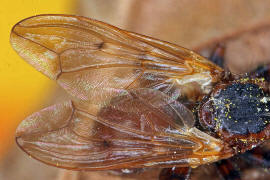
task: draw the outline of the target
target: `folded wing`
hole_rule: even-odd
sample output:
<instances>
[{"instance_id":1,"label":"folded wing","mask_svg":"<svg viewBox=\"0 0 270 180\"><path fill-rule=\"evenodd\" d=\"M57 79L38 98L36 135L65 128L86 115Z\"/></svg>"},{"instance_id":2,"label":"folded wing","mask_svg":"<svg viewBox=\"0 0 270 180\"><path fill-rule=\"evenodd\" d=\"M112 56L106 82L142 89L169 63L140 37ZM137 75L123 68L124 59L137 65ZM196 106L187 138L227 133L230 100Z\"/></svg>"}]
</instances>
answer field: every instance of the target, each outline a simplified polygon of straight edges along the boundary
<instances>
[{"instance_id":1,"label":"folded wing","mask_svg":"<svg viewBox=\"0 0 270 180\"><path fill-rule=\"evenodd\" d=\"M27 153L34 158L51 165L69 169L82 170L100 170L126 168L159 167L188 166L196 166L218 160L219 158L224 157L222 142L200 131L194 127L194 121L192 113L186 107L170 98L160 91L148 89L135 89L125 93L112 99L108 106L104 107L94 115L82 109L75 107L72 102L68 102L52 106L34 114L25 119L17 129L16 138L18 145Z\"/></svg>"},{"instance_id":2,"label":"folded wing","mask_svg":"<svg viewBox=\"0 0 270 180\"><path fill-rule=\"evenodd\" d=\"M65 15L39 15L24 20L15 25L11 33L11 43L13 47L24 59L38 70L50 78L55 80L69 93L76 99L89 103L103 106L113 97L129 89L144 88L156 89L161 91L176 99L180 96L187 96L190 98L196 97L188 94L198 89L199 94L208 93L206 89L214 82L218 80L220 75L223 70L213 64L204 58L191 51L173 44L138 34L122 30L110 25L95 20L82 17Z\"/></svg>"}]
</instances>

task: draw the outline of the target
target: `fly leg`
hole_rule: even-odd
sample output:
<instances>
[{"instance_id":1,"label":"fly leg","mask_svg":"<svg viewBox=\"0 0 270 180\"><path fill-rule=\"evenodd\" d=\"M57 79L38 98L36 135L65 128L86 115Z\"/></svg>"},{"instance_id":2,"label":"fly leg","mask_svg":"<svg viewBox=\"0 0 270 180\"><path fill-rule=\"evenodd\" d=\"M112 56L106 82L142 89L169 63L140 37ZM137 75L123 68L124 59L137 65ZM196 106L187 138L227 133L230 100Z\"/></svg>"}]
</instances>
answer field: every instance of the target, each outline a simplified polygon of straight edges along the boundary
<instances>
[{"instance_id":1,"label":"fly leg","mask_svg":"<svg viewBox=\"0 0 270 180\"><path fill-rule=\"evenodd\" d=\"M161 171L159 176L159 180L188 180L190 178L191 168L189 167L174 167L172 168L165 168L161 170L163 171Z\"/></svg>"},{"instance_id":2,"label":"fly leg","mask_svg":"<svg viewBox=\"0 0 270 180\"><path fill-rule=\"evenodd\" d=\"M265 149L261 147L259 147L254 149L253 149L246 152L242 155L247 162L253 165L255 165L254 164L261 167L269 169L270 167L270 151L269 149Z\"/></svg>"},{"instance_id":3,"label":"fly leg","mask_svg":"<svg viewBox=\"0 0 270 180\"><path fill-rule=\"evenodd\" d=\"M225 49L224 45L218 44L217 44L212 53L210 57L209 56L209 60L216 64L217 65L223 68L225 67L225 63L224 58Z\"/></svg>"},{"instance_id":4,"label":"fly leg","mask_svg":"<svg viewBox=\"0 0 270 180\"><path fill-rule=\"evenodd\" d=\"M221 176L223 180L241 180L241 177L240 172L238 168L236 166L231 160L225 159L226 160L222 160L215 163L219 173Z\"/></svg>"}]
</instances>

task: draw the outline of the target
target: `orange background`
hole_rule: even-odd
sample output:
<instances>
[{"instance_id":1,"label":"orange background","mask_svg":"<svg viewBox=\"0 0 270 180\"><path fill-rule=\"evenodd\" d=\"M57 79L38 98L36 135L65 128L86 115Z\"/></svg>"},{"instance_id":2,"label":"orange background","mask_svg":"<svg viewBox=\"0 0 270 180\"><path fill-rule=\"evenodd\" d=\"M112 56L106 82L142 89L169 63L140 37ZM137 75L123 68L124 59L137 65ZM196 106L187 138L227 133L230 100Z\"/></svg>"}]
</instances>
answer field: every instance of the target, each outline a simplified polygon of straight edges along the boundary
<instances>
[{"instance_id":1,"label":"orange background","mask_svg":"<svg viewBox=\"0 0 270 180\"><path fill-rule=\"evenodd\" d=\"M6 0L2 0L0 8L0 158L10 145L14 144L14 134L17 126L23 119L34 111L38 110L44 100L49 97L53 90L55 83L50 80L23 61L15 52L11 47L9 41L9 36L11 28L19 21L27 17L44 13L46 14L51 13L74 13L74 8L75 0L18 0L14 1Z\"/></svg>"}]
</instances>

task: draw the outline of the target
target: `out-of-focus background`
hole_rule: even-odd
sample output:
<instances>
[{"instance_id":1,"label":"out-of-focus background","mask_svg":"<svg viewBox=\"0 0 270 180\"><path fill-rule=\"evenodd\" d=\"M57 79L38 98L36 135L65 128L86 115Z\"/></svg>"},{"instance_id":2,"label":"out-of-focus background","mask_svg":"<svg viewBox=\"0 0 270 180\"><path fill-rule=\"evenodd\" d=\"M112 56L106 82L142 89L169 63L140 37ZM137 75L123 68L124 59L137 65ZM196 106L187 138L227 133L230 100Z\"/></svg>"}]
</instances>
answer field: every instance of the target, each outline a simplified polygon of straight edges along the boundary
<instances>
[{"instance_id":1,"label":"out-of-focus background","mask_svg":"<svg viewBox=\"0 0 270 180\"><path fill-rule=\"evenodd\" d=\"M169 41L194 50L207 57L215 45L220 42L226 45L227 49L225 56L229 68L235 72L245 72L254 68L259 63L270 62L270 1L238 0L172 0L168 1L162 0L79 0L18 0L14 1L2 0L0 8L0 128L0 180L24 179L28 180L37 179L42 180L71 179L75 179L80 176L80 179L136 179L136 177L120 177L101 172L87 173L73 173L59 170L40 163L30 158L19 150L14 143L14 132L20 121L33 112L61 100L65 99L65 93L54 83L36 71L22 60L12 49L9 43L9 34L13 25L24 18L38 14L61 13L82 15L103 21L127 30ZM245 177L265 179L270 177L256 170L243 173ZM157 175L155 170L144 176L155 179ZM203 179L208 176L198 173L197 179Z\"/></svg>"}]
</instances>

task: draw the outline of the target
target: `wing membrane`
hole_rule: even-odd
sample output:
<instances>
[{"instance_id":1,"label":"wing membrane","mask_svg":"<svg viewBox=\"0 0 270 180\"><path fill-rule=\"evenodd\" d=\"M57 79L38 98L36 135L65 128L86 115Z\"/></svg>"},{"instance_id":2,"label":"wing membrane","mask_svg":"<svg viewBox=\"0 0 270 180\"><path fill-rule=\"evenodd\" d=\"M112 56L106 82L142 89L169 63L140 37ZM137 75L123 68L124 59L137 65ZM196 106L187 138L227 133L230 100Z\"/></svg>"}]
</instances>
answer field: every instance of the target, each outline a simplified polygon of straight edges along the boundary
<instances>
[{"instance_id":1,"label":"wing membrane","mask_svg":"<svg viewBox=\"0 0 270 180\"><path fill-rule=\"evenodd\" d=\"M11 43L14 48L27 62L31 64L37 69L52 79L57 80L60 85L76 98L97 105L107 103L111 98L128 89L145 88L157 89L168 94L172 97L186 96L184 95L190 91L184 90L187 86L191 86L202 94L205 93L205 87L211 86L211 83L217 81L222 70L207 60L191 51L173 44L119 29L113 26L94 20L77 16L59 15L39 15L22 21L15 25L11 34Z\"/></svg>"},{"instance_id":2,"label":"wing membrane","mask_svg":"<svg viewBox=\"0 0 270 180\"><path fill-rule=\"evenodd\" d=\"M11 43L15 50L30 64L50 78L55 80L69 93L74 97L73 101L60 104L44 109L30 116L20 124L17 130L17 144L26 152L33 157L45 163L69 169L84 170L98 170L124 168L188 166L196 166L218 160L220 158L225 157L222 142L200 131L194 127L194 120L191 112L182 104L175 100L181 97L198 100L220 77L222 70L207 60L191 51L173 44L119 29L113 26L94 20L76 16L60 15L40 15L23 20L13 27L11 34ZM197 92L196 97L193 92Z\"/></svg>"},{"instance_id":3,"label":"wing membrane","mask_svg":"<svg viewBox=\"0 0 270 180\"><path fill-rule=\"evenodd\" d=\"M173 100L159 91L148 89L129 90L127 93L114 98L110 101L110 105L104 107L96 114L92 114L74 106L71 102L56 105L45 109L28 117L19 127L17 131L17 142L22 149L33 157L48 164L70 169L83 170L98 170L124 168L158 167L187 166L196 166L214 161L224 156L222 142L194 128L194 120L191 112L181 104Z\"/></svg>"}]
</instances>

